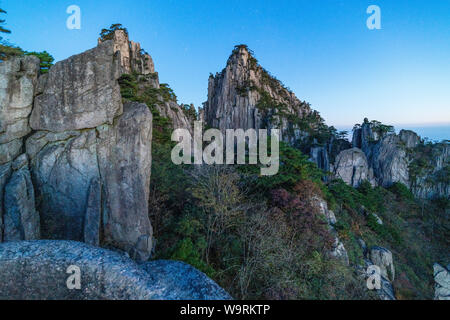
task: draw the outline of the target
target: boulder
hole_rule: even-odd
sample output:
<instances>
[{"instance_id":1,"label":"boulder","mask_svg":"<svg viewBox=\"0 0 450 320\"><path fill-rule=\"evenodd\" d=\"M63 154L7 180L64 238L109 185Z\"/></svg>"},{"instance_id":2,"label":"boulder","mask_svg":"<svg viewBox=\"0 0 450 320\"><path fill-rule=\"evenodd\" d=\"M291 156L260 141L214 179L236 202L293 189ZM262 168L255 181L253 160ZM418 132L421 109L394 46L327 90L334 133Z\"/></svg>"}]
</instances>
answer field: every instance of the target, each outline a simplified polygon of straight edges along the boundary
<instances>
[{"instance_id":1,"label":"boulder","mask_svg":"<svg viewBox=\"0 0 450 320\"><path fill-rule=\"evenodd\" d=\"M435 295L434 299L437 300L450 300L450 271L442 266L436 263L435 263L433 267L434 271L435 289Z\"/></svg>"},{"instance_id":2,"label":"boulder","mask_svg":"<svg viewBox=\"0 0 450 320\"><path fill-rule=\"evenodd\" d=\"M368 180L373 186L375 183L372 171L369 166L366 156L362 150L357 148L353 148L351 149L345 150L338 154L335 160L333 168L333 172L336 178L340 178L346 183L354 187L358 187L363 181Z\"/></svg>"},{"instance_id":3,"label":"boulder","mask_svg":"<svg viewBox=\"0 0 450 320\"><path fill-rule=\"evenodd\" d=\"M51 300L156 300L177 299L184 300L207 299L231 299L228 294L204 274L183 263L168 261L156 261L139 265L124 255L108 250L87 245L82 243L70 241L25 241L0 244L0 299ZM76 286L76 275L79 275L80 283L79 290Z\"/></svg>"},{"instance_id":4,"label":"boulder","mask_svg":"<svg viewBox=\"0 0 450 320\"><path fill-rule=\"evenodd\" d=\"M380 267L381 274L379 275L380 283L380 288L378 289L374 289L381 300L396 300L394 286L393 288L392 282L383 275L383 272ZM364 277L367 281L369 277L374 275L374 270L376 269L372 269L369 267L374 265L374 263L368 259L364 259L365 265L365 272ZM376 265L379 267L381 266Z\"/></svg>"},{"instance_id":5,"label":"boulder","mask_svg":"<svg viewBox=\"0 0 450 320\"><path fill-rule=\"evenodd\" d=\"M372 263L380 268L382 276L392 282L395 278L395 269L393 261L392 253L388 249L380 247L374 246L369 251L369 256Z\"/></svg>"},{"instance_id":6,"label":"boulder","mask_svg":"<svg viewBox=\"0 0 450 320\"><path fill-rule=\"evenodd\" d=\"M185 299L202 300L226 300L231 299L231 296L203 273L197 270L191 266L183 262L163 260L158 260L144 263L140 266L149 273L152 278L153 283L159 287L164 288L160 294L164 295L164 299L175 300Z\"/></svg>"}]
</instances>

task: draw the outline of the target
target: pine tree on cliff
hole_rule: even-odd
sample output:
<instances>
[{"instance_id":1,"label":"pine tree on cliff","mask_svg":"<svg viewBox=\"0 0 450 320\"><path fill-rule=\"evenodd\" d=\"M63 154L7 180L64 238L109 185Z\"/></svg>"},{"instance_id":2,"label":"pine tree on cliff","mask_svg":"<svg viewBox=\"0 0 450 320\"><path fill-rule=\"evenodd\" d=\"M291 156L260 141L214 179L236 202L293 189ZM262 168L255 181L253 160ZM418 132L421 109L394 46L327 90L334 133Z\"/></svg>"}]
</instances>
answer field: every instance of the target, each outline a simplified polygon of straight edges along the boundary
<instances>
[{"instance_id":1,"label":"pine tree on cliff","mask_svg":"<svg viewBox=\"0 0 450 320\"><path fill-rule=\"evenodd\" d=\"M123 24L118 23L117 24L113 24L107 29L102 29L100 33L100 38L104 41L113 39L115 31L118 30L124 30L128 35L128 32L126 28L121 25Z\"/></svg>"},{"instance_id":2,"label":"pine tree on cliff","mask_svg":"<svg viewBox=\"0 0 450 320\"><path fill-rule=\"evenodd\" d=\"M54 59L53 56L46 51L42 51L44 52L27 52L26 55L32 55L37 56L40 60L40 73L43 74L48 73L48 72L50 68L53 64Z\"/></svg>"}]
</instances>

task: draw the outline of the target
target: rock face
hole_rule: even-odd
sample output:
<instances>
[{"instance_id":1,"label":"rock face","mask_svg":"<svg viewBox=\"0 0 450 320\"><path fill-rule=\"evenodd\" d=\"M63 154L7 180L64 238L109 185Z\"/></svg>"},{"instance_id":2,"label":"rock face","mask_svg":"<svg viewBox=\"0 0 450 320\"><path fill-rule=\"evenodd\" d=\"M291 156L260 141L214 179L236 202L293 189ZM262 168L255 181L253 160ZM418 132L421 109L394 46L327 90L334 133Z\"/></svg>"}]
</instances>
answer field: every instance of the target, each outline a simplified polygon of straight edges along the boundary
<instances>
[{"instance_id":1,"label":"rock face","mask_svg":"<svg viewBox=\"0 0 450 320\"><path fill-rule=\"evenodd\" d=\"M171 261L155 261L139 265L125 256L118 253L76 242L68 241L24 241L0 244L0 299L53 300L79 300L96 299L145 300L180 299L184 300L207 299L231 299L229 295L210 279L200 272L182 263ZM79 268L80 282L80 289L69 289L68 284L76 284L74 269L68 269L71 265Z\"/></svg>"},{"instance_id":2,"label":"rock face","mask_svg":"<svg viewBox=\"0 0 450 320\"><path fill-rule=\"evenodd\" d=\"M369 160L371 164L379 185L386 187L391 186L394 182L399 182L409 186L409 162L406 154L406 150L399 145L400 140L398 136L394 134L392 134L383 138L377 143L372 146L369 156Z\"/></svg>"},{"instance_id":3,"label":"rock face","mask_svg":"<svg viewBox=\"0 0 450 320\"><path fill-rule=\"evenodd\" d=\"M27 151L31 160L31 170L35 182L41 215L42 237L52 239L85 240L93 244L111 245L129 252L136 258L145 260L149 257L152 247L151 243L152 231L148 216L148 202L151 165L151 131L152 116L146 105L131 102L123 107L123 114L116 119L114 125L105 124L96 128L79 131L68 131L61 134L37 132L27 140Z\"/></svg>"},{"instance_id":4,"label":"rock face","mask_svg":"<svg viewBox=\"0 0 450 320\"><path fill-rule=\"evenodd\" d=\"M419 144L421 139L420 138L416 133L410 130L401 130L398 136L399 136L399 138L404 144L406 148L414 148Z\"/></svg>"},{"instance_id":5,"label":"rock face","mask_svg":"<svg viewBox=\"0 0 450 320\"><path fill-rule=\"evenodd\" d=\"M434 271L434 278L436 283L435 286L435 300L450 300L450 271L447 269L436 263L435 263L433 267Z\"/></svg>"},{"instance_id":6,"label":"rock face","mask_svg":"<svg viewBox=\"0 0 450 320\"><path fill-rule=\"evenodd\" d=\"M120 76L120 67L118 58L115 56L114 45L113 41L108 41L95 48L78 55L73 56L66 60L56 63L50 70L47 76L41 77L43 92L36 96L30 122L32 129L39 131L45 131L60 132L93 128L106 123L111 125L115 117L122 113L122 107L120 89L117 81Z\"/></svg>"},{"instance_id":7,"label":"rock face","mask_svg":"<svg viewBox=\"0 0 450 320\"><path fill-rule=\"evenodd\" d=\"M120 55L120 59L121 73L125 73L129 74L133 72L139 74L146 75L151 74L155 72L154 64L151 56L147 53L142 50L140 44L129 40L129 36L126 30L117 30L111 35L114 45L114 52L118 52ZM101 38L97 40L99 45L105 42Z\"/></svg>"},{"instance_id":8,"label":"rock face","mask_svg":"<svg viewBox=\"0 0 450 320\"><path fill-rule=\"evenodd\" d=\"M155 105L156 108L161 116L170 119L172 123L172 128L175 129L181 128L188 129L192 134L193 130L193 121L196 119L191 119L187 116L183 110L182 106L178 105L175 101L171 100L165 101L164 100L159 103Z\"/></svg>"},{"instance_id":9,"label":"rock face","mask_svg":"<svg viewBox=\"0 0 450 320\"><path fill-rule=\"evenodd\" d=\"M369 280L369 277L373 277L376 271L372 266L377 266L379 273L380 287L374 289L382 301L383 300L396 300L394 286L393 288L392 282L395 276L395 271L393 263L392 253L388 250L384 248L380 247L373 247L368 249L363 239L359 239L360 246L363 250L365 267L358 267L363 269L363 275L366 280Z\"/></svg>"},{"instance_id":10,"label":"rock face","mask_svg":"<svg viewBox=\"0 0 450 320\"><path fill-rule=\"evenodd\" d=\"M372 247L369 252L370 256L370 259L374 265L376 265L380 268L382 276L387 279L391 281L395 280L395 271L392 254L389 250L381 247Z\"/></svg>"},{"instance_id":11,"label":"rock face","mask_svg":"<svg viewBox=\"0 0 450 320\"><path fill-rule=\"evenodd\" d=\"M28 163L25 153L16 160L11 166L14 171L5 187L5 193L3 205L4 209L4 213L3 217L4 221L4 241L34 240L40 238L40 219L39 214L35 208L35 199L34 190L28 167Z\"/></svg>"},{"instance_id":12,"label":"rock face","mask_svg":"<svg viewBox=\"0 0 450 320\"><path fill-rule=\"evenodd\" d=\"M39 214L36 210L35 205L34 188L32 184L28 167L28 160L25 154L22 154L24 147L24 139L31 131L28 119L32 110L33 102L39 71L39 58L31 56L13 58L0 64L0 242L5 241L33 239L38 239L40 235Z\"/></svg>"},{"instance_id":13,"label":"rock face","mask_svg":"<svg viewBox=\"0 0 450 320\"><path fill-rule=\"evenodd\" d=\"M412 131L408 130L401 130L398 135L391 131L381 130L382 126L378 123L371 123L366 119L359 129L354 130L353 139L353 146L361 149L367 157L369 168L372 169L377 184L386 187L388 187L397 182L401 183L409 187L415 196L419 198L427 198L446 197L450 196L449 172L450 162L450 145L446 142L430 144L424 144L418 135Z\"/></svg>"},{"instance_id":14,"label":"rock face","mask_svg":"<svg viewBox=\"0 0 450 320\"><path fill-rule=\"evenodd\" d=\"M227 129L244 129L277 128L281 130L283 140L293 143L302 137L303 133L295 122L304 118L315 115L308 104L299 100L293 93L286 88L259 65L246 46L236 46L223 71L209 78L208 89L208 99L204 106L204 116L206 124L223 132ZM296 121L288 121L288 119L295 119Z\"/></svg>"},{"instance_id":15,"label":"rock face","mask_svg":"<svg viewBox=\"0 0 450 320\"><path fill-rule=\"evenodd\" d=\"M424 147L432 150L421 150L424 145L420 145L414 149L413 157L415 153L417 158L428 158L424 169L416 165L421 163L415 159L412 163L412 166L417 170L410 171L411 179L411 189L415 196L419 198L441 198L450 197L450 145L447 141L443 143L435 144L431 146Z\"/></svg>"},{"instance_id":16,"label":"rock face","mask_svg":"<svg viewBox=\"0 0 450 320\"><path fill-rule=\"evenodd\" d=\"M13 59L0 63L0 165L13 160L21 153L22 143L22 138L26 136L31 130L28 124L28 118L32 110L34 93L34 87L36 86L39 69L39 58L32 56L27 56Z\"/></svg>"},{"instance_id":17,"label":"rock face","mask_svg":"<svg viewBox=\"0 0 450 320\"><path fill-rule=\"evenodd\" d=\"M354 187L358 187L363 181L368 180L373 186L375 182L371 168L370 168L366 157L364 153L361 149L355 148L345 150L338 154L335 160L333 167L333 172L336 177L341 179L348 184Z\"/></svg>"},{"instance_id":18,"label":"rock face","mask_svg":"<svg viewBox=\"0 0 450 320\"><path fill-rule=\"evenodd\" d=\"M159 76L155 69L154 63L152 57L141 48L140 44L129 40L128 33L124 30L116 30L111 36L113 44L113 51L118 55L118 59L120 66L120 74L133 74L138 75L139 91L153 90L152 92L156 97L157 103L148 106L152 108L154 107L159 116L171 119L173 129L184 128L192 130L193 119L189 119L184 112L182 107L177 103L176 98L167 97L167 94L163 97L161 92L168 93L166 84L160 84L159 80ZM110 41L105 41L98 39L99 46Z\"/></svg>"},{"instance_id":19,"label":"rock face","mask_svg":"<svg viewBox=\"0 0 450 320\"><path fill-rule=\"evenodd\" d=\"M154 71L152 62L142 53L138 44L130 43L128 55L130 59L123 59L117 42L110 40L101 43L95 48L55 64L46 75L38 77L39 59L30 56L18 58L0 64L0 99L2 103L0 109L0 152L0 221L2 225L2 240L6 241L44 238L84 241L93 245L110 246L126 251L137 260L147 260L152 250L152 229L148 216L148 203L151 163L152 115L146 104L130 103L123 106L118 80L125 69L146 73Z\"/></svg>"},{"instance_id":20,"label":"rock face","mask_svg":"<svg viewBox=\"0 0 450 320\"><path fill-rule=\"evenodd\" d=\"M329 172L330 169L330 164L328 152L327 148L323 146L315 146L310 149L310 160L315 163L318 167L319 168Z\"/></svg>"}]
</instances>

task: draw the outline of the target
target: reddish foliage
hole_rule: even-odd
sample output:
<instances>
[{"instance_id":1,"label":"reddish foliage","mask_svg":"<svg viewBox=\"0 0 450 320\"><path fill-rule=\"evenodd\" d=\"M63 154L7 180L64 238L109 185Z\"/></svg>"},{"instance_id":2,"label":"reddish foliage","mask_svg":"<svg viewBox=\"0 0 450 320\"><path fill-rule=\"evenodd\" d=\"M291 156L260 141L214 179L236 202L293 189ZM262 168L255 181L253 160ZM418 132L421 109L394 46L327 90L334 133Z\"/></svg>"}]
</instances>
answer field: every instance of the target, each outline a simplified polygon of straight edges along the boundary
<instances>
[{"instance_id":1,"label":"reddish foliage","mask_svg":"<svg viewBox=\"0 0 450 320\"><path fill-rule=\"evenodd\" d=\"M272 204L284 212L290 225L302 241L306 250L330 250L334 242L334 240L329 231L327 224L320 215L320 210L315 199L322 196L321 190L311 181L300 181L294 188L294 192L291 193L284 189L272 190Z\"/></svg>"}]
</instances>

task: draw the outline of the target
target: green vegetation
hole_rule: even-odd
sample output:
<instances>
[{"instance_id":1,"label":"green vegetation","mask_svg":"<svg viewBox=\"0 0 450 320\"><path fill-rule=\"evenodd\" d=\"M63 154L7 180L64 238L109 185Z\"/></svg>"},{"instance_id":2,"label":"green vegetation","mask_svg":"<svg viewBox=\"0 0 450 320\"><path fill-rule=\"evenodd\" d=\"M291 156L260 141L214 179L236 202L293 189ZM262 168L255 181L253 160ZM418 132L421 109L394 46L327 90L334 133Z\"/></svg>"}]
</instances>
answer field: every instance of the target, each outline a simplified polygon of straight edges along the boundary
<instances>
[{"instance_id":1,"label":"green vegetation","mask_svg":"<svg viewBox=\"0 0 450 320\"><path fill-rule=\"evenodd\" d=\"M323 217L312 199L314 195L328 196L326 186L320 181L321 173L300 151L283 144L280 149L281 164L280 173L271 179L259 176L258 166L174 166L170 160L170 145L164 144L154 151L154 161L152 166L151 217L157 239L156 258L175 259L187 262L208 274L236 298L251 299L362 299L370 298L362 283L349 268L328 254L334 240Z\"/></svg>"},{"instance_id":2,"label":"green vegetation","mask_svg":"<svg viewBox=\"0 0 450 320\"><path fill-rule=\"evenodd\" d=\"M432 299L434 282L432 276L432 267L433 263L442 259L442 248L449 248L448 233L450 229L449 215L444 212L449 208L448 203L442 202L440 207L437 201L418 202L404 185L397 183L387 189L379 187L374 188L367 182L363 183L357 190L339 180L331 182L328 186L333 198L332 202L338 222L336 228L348 251L350 262L354 265L362 263L363 253L356 240L361 238L370 246L378 245L387 248L393 252L396 275L394 285L398 299ZM377 220L372 213L376 213L382 220L383 224L378 224ZM443 265L447 264L450 257L444 257Z\"/></svg>"},{"instance_id":3,"label":"green vegetation","mask_svg":"<svg viewBox=\"0 0 450 320\"><path fill-rule=\"evenodd\" d=\"M367 290L364 282L354 271L357 266L364 266L364 253L359 242L362 238L369 248L374 245L385 247L392 251L396 270L394 285L398 299L431 299L433 294L432 266L434 262L448 263L441 250L450 246L448 235L450 230L448 198L429 202L418 202L405 185L397 183L388 188L374 187L366 180L356 189L345 184L342 180L322 181L324 173L315 166L302 151L284 143L280 143L280 169L277 175L270 177L259 176L259 166L176 166L171 162L170 119L161 116L158 110L169 103L176 103L176 96L167 84L154 89L151 75L146 76L130 74L123 75L119 81L123 100L147 103L154 116L154 138L152 144L152 180L150 194L150 216L156 237L155 259L172 259L186 262L204 272L238 299L371 299L375 296ZM326 125L318 113L313 112L299 120L286 112L287 106L273 100L269 94L261 90L260 110L267 111L268 117L274 110L294 123L293 127L310 133L310 143L323 144L333 138L340 139L346 134ZM350 267L329 255L335 239L316 201L317 197L324 199L337 218L335 229L348 252ZM180 109L193 119L197 116L192 105L182 105ZM236 90L243 94L253 89L249 83ZM390 133L390 128L378 125L380 134ZM381 225L375 215L383 221Z\"/></svg>"},{"instance_id":4,"label":"green vegetation","mask_svg":"<svg viewBox=\"0 0 450 320\"><path fill-rule=\"evenodd\" d=\"M171 88L166 84L161 84L159 88L155 88L149 83L154 79L152 74L149 75L123 74L119 80L122 98L126 101L132 101L144 103L149 107L153 115L153 140L159 143L170 143L171 127L173 127L169 118L161 116L159 109L164 107L165 103L173 102L176 103L176 97Z\"/></svg>"},{"instance_id":5,"label":"green vegetation","mask_svg":"<svg viewBox=\"0 0 450 320\"><path fill-rule=\"evenodd\" d=\"M29 55L33 55L39 58L40 60L40 73L43 74L48 73L48 72L50 68L53 64L54 60L53 56L52 56L46 51L42 51L44 52L27 52L24 54Z\"/></svg>"}]
</instances>

